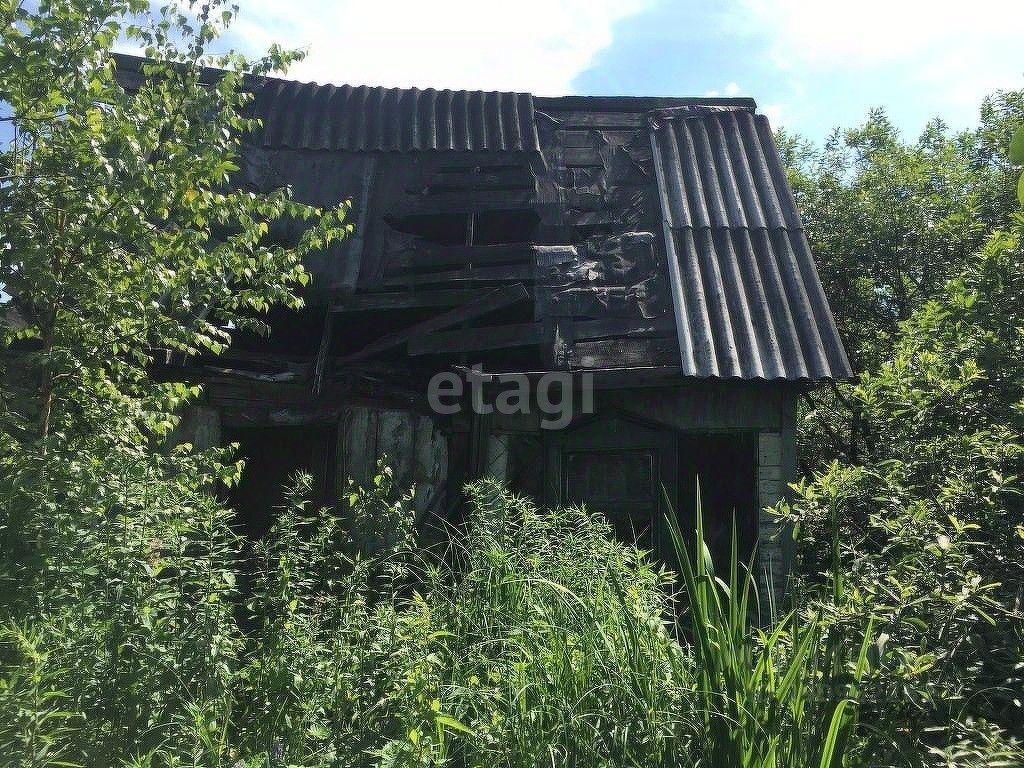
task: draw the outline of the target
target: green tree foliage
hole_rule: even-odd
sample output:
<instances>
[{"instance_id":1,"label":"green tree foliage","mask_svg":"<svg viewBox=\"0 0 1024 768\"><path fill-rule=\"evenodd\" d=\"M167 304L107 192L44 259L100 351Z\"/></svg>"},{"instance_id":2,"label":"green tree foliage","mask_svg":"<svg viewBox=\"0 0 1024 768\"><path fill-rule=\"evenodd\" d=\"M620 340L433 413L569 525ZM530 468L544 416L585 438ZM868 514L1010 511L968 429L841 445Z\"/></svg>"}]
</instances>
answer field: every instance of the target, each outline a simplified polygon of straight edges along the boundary
<instances>
[{"instance_id":1,"label":"green tree foliage","mask_svg":"<svg viewBox=\"0 0 1024 768\"><path fill-rule=\"evenodd\" d=\"M795 502L781 509L797 530L800 569L812 584L823 582L833 587L821 605L840 632L857 633L871 615L880 633L866 687L865 719L872 725L865 753L872 764L949 765L1003 765L1021 759L1022 722L1024 630L1021 609L1024 569L1022 484L1024 416L1024 247L1024 216L1015 215L1012 230L994 233L961 274L898 326L890 359L864 374L847 395L878 438L856 462L834 463L798 486ZM823 542L834 541L839 557L821 556Z\"/></svg>"},{"instance_id":2,"label":"green tree foliage","mask_svg":"<svg viewBox=\"0 0 1024 768\"><path fill-rule=\"evenodd\" d=\"M1017 206L1012 190L1017 177L1006 152L1015 128L1024 121L1024 92L1000 92L983 103L978 129L953 133L939 120L932 120L915 142L906 142L883 110L873 111L865 123L854 129L834 133L820 151L798 137L781 135L779 142L824 287L855 371L871 370L890 358L901 324L926 302L940 294L948 280L959 276L993 229L1004 225ZM855 461L881 436L861 411L846 386L832 386L807 396L802 412L801 461L806 470L818 468L837 457Z\"/></svg>"},{"instance_id":3,"label":"green tree foliage","mask_svg":"<svg viewBox=\"0 0 1024 768\"><path fill-rule=\"evenodd\" d=\"M33 549L33 523L50 520L57 509L112 509L110 477L140 469L139 480L186 471L198 482L230 480L236 469L221 456L190 456L183 450L166 459L164 468L149 448L166 437L175 424L175 408L198 392L179 383L156 382L147 372L153 361L224 348L231 328L262 328L259 314L274 304L299 305L295 289L308 280L300 262L304 253L343 233L342 210L325 212L294 203L284 189L261 195L232 185L242 137L255 124L241 112L250 97L243 72L264 73L287 65L292 56L276 51L254 63L235 55L204 57L204 50L233 18L233 9L211 2L192 16L172 5L154 19L143 2L45 2L34 11L14 0L0 4L4 32L0 52L0 98L10 106L13 140L0 157L0 283L12 298L0 306L0 351L5 357L0 393L0 491L10 513L26 518L4 528L4 548ZM142 46L152 60L132 89L118 81L110 48L119 37ZM308 222L302 237L292 246L269 241L269 223L285 216ZM145 486L136 499L125 489L125 504L144 505ZM214 77L203 73L206 64L221 68Z\"/></svg>"},{"instance_id":4,"label":"green tree foliage","mask_svg":"<svg viewBox=\"0 0 1024 768\"><path fill-rule=\"evenodd\" d=\"M173 4L154 17L144 1L73 0L31 4L0 1L0 97L13 138L0 155L0 532L0 656L5 727L0 742L4 764L37 766L67 761L100 766L155 759L163 743L195 743L197 729L224 725L232 662L240 648L230 599L235 579L230 513L209 493L216 483L235 481L239 468L225 451L193 452L190 446L167 447L179 404L200 394L185 383L158 381L149 375L150 364L169 356L221 350L233 328L261 328L260 315L273 304L299 305L297 290L307 279L300 262L307 251L343 234L342 211L320 211L293 203L286 189L262 195L232 186L242 137L254 124L241 111L260 75L287 65L293 56L277 51L254 63L233 55L206 57L205 50L234 18L234 8L215 2L181 10ZM117 78L110 47L119 39L142 47L152 61L129 90ZM300 239L291 245L268 240L269 223L284 216L306 223Z\"/></svg>"},{"instance_id":5,"label":"green tree foliage","mask_svg":"<svg viewBox=\"0 0 1024 768\"><path fill-rule=\"evenodd\" d=\"M308 279L301 265L302 254L340 233L340 216L293 203L285 189L261 195L229 184L238 167L240 139L255 124L241 113L248 100L243 72L264 73L287 66L293 56L277 51L254 63L235 55L204 57L204 52L233 18L234 10L217 2L205 4L195 16L169 5L162 17L150 18L147 3L130 0L43 3L35 13L16 0L0 3L4 31L0 52L0 98L10 106L14 139L0 157L0 282L15 299L3 308L3 340L36 339L30 353L18 355L23 390L5 393L4 432L23 442L103 429L110 408L134 410L140 426L158 435L166 433L174 395L145 376L145 367L158 355L220 350L229 339L226 327L260 328L256 314L275 304L297 305L294 287ZM118 80L110 48L119 37L144 48L151 60L136 88L126 90ZM286 215L314 223L293 248L267 239L268 224ZM221 68L215 76L203 75L206 64Z\"/></svg>"},{"instance_id":6,"label":"green tree foliage","mask_svg":"<svg viewBox=\"0 0 1024 768\"><path fill-rule=\"evenodd\" d=\"M1011 141L1009 153L1009 158L1012 163L1017 166L1024 166L1024 126L1021 126L1015 133ZM1024 206L1024 172L1022 172L1018 178L1017 189L1017 196L1021 205Z\"/></svg>"}]
</instances>

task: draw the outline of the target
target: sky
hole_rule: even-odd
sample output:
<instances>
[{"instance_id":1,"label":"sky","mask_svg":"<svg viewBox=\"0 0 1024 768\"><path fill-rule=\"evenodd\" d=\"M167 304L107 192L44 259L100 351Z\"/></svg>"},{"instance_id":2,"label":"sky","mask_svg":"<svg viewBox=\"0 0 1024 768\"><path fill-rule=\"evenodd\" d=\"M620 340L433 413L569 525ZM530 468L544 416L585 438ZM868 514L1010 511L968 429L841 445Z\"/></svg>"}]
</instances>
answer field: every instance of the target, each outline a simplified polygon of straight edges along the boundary
<instances>
[{"instance_id":1,"label":"sky","mask_svg":"<svg viewBox=\"0 0 1024 768\"><path fill-rule=\"evenodd\" d=\"M540 95L751 95L774 124L820 142L835 128L859 124L872 107L884 106L908 138L916 135L928 119L939 114L955 129L974 125L982 97L996 89L1024 88L1024 4L1019 0L959 0L863 0L839 3L826 0L551 0L414 2L389 0L242 0L242 12L226 42L254 54L273 42L309 49L307 59L294 67L289 77L326 82L394 86L528 91Z\"/></svg>"}]
</instances>

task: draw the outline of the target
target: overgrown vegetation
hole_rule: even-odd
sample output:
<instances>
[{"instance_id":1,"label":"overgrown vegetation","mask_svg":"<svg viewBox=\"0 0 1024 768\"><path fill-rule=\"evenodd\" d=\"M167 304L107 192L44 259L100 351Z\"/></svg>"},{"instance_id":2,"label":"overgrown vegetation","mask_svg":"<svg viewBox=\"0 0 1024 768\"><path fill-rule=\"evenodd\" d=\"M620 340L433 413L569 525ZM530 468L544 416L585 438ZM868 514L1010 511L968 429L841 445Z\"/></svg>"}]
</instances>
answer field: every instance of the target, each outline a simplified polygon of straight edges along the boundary
<instances>
[{"instance_id":1,"label":"overgrown vegetation","mask_svg":"<svg viewBox=\"0 0 1024 768\"><path fill-rule=\"evenodd\" d=\"M808 473L791 504L780 508L797 532L798 586L838 632L856 637L871 616L878 636L864 688L862 760L881 765L1007 765L1021 762L1024 637L1021 474L1024 383L1021 355L1024 350L1022 217L1017 197L1022 135L1024 94L998 92L983 104L979 129L953 134L935 120L915 143L905 144L882 112L874 113L863 127L834 136L820 154L788 139L794 182L833 306L861 375L856 383L835 385L807 399L801 431L801 459Z\"/></svg>"},{"instance_id":2,"label":"overgrown vegetation","mask_svg":"<svg viewBox=\"0 0 1024 768\"><path fill-rule=\"evenodd\" d=\"M260 314L275 304L298 306L304 253L346 233L342 211L320 211L293 203L286 190L260 194L231 187L245 130L243 74L283 69L295 56L277 50L258 62L204 55L235 14L217 1L148 19L149 4L132 0L67 0L35 6L0 0L0 100L12 110L13 141L0 157L0 440L0 766L275 766L429 765L994 766L1021 764L1024 634L1021 470L1024 421L1024 223L1013 195L1024 159L1024 98L1000 93L984 104L979 130L952 134L937 122L907 145L881 112L818 152L794 137L783 141L815 253L861 379L815 394L804 409L803 460L809 474L778 512L793 525L799 562L786 611L763 627L751 612L753 582L736 558L716 575L698 529L694 548L676 531L678 580L611 536L598 511L540 510L489 480L469 487L471 517L445 552L418 550L407 489L395 488L385 466L369 488L353 488L335 509L307 506L308 480L299 477L269 536L257 542L241 541L213 488L239 478L231 452L170 445L179 406L199 393L182 383L153 381L149 366L156 358L224 348L230 327L261 328ZM108 52L118 36L137 42L152 60L137 91L125 92L116 81ZM294 247L272 242L269 225L283 217L302 224ZM215 64L224 74L202 85L202 66Z\"/></svg>"},{"instance_id":3,"label":"overgrown vegetation","mask_svg":"<svg viewBox=\"0 0 1024 768\"><path fill-rule=\"evenodd\" d=\"M1022 257L1019 216L1014 233L997 233L940 298L928 302L900 327L892 359L866 374L846 394L882 439L857 463L834 462L799 485L795 501L783 511L796 524L804 588L815 595L818 579L840 586L819 601L839 632L862 632L867 615L876 617L876 660L865 688L866 708L876 729L872 733L871 758L881 764L910 761L919 749L935 753L926 762L963 764L963 751L993 758L1004 752L1020 759L1023 628L1021 609L1024 560L1021 489L1022 362ZM822 558L822 542L837 541L839 559Z\"/></svg>"},{"instance_id":4,"label":"overgrown vegetation","mask_svg":"<svg viewBox=\"0 0 1024 768\"><path fill-rule=\"evenodd\" d=\"M45 610L34 609L31 621L9 621L0 636L5 686L0 697L2 753L15 765L303 765L719 765L766 766L839 765L855 719L855 671L842 643L825 644L818 623L787 618L768 635L754 632L746 609L752 583L734 563L728 591L716 581L702 541L692 555L679 547L701 643L690 646L674 639L671 579L637 550L614 541L607 521L582 510L542 511L490 480L468 487L472 512L454 551L439 559L415 548L410 495L400 497L384 465L370 488L353 488L347 521L303 504L301 477L271 534L246 557L230 527L230 514L213 503L189 508L195 525L165 527L152 517L139 521L127 508L123 514L60 521L80 541L77 559L62 572L81 580L47 583ZM394 522L392 544L367 553L348 534L351 519L379 525L383 518ZM252 576L241 623L230 610L240 602L234 576Z\"/></svg>"},{"instance_id":5,"label":"overgrown vegetation","mask_svg":"<svg viewBox=\"0 0 1024 768\"><path fill-rule=\"evenodd\" d=\"M834 133L820 149L797 136L781 135L779 143L819 272L855 371L872 371L891 359L904 322L931 300L941 297L947 281L959 277L995 230L1008 228L1019 205L1015 195L1018 173L1007 153L1015 129L1024 123L1024 92L997 92L983 103L977 129L954 132L939 119L932 120L915 141L905 141L884 110L874 110L862 126ZM800 462L806 472L819 468L835 458L857 463L883 437L842 386L825 386L808 393L803 412L808 423L800 438Z\"/></svg>"}]
</instances>

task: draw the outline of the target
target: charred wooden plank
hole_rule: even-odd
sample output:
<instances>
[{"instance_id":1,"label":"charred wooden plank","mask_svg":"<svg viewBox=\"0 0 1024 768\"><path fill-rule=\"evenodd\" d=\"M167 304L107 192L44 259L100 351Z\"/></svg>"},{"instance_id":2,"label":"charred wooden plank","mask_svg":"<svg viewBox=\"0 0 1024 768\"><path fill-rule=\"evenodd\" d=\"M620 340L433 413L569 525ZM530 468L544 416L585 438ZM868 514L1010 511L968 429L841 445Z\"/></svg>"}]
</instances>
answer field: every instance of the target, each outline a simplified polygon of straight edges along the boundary
<instances>
[{"instance_id":1,"label":"charred wooden plank","mask_svg":"<svg viewBox=\"0 0 1024 768\"><path fill-rule=\"evenodd\" d=\"M569 129L567 130L560 130L558 133L562 146L566 148L587 147L592 147L595 143L595 131L591 130L579 130Z\"/></svg>"},{"instance_id":2,"label":"charred wooden plank","mask_svg":"<svg viewBox=\"0 0 1024 768\"><path fill-rule=\"evenodd\" d=\"M410 267L414 268L460 266L469 264L480 265L488 265L515 262L533 262L535 249L532 245L523 243L496 245L459 245L445 246L441 245L419 246L405 250L393 257L388 255L389 266Z\"/></svg>"},{"instance_id":3,"label":"charred wooden plank","mask_svg":"<svg viewBox=\"0 0 1024 768\"><path fill-rule=\"evenodd\" d=\"M360 350L339 360L339 364L345 364L357 361L400 345L408 341L415 336L432 333L458 323L467 321L524 300L530 295L522 284L517 284L500 288L464 305L438 315L397 332L384 336Z\"/></svg>"},{"instance_id":4,"label":"charred wooden plank","mask_svg":"<svg viewBox=\"0 0 1024 768\"><path fill-rule=\"evenodd\" d=\"M632 319L609 318L593 320L575 321L574 326L574 338L579 339L593 339L609 337L667 336L675 332L674 318L669 315L648 320L644 319Z\"/></svg>"},{"instance_id":5,"label":"charred wooden plank","mask_svg":"<svg viewBox=\"0 0 1024 768\"><path fill-rule=\"evenodd\" d=\"M399 209L395 215L400 216L461 212L481 212L529 208L536 196L536 190L532 187L528 189L473 191L460 191L449 193L408 195L399 204Z\"/></svg>"},{"instance_id":6,"label":"charred wooden plank","mask_svg":"<svg viewBox=\"0 0 1024 768\"><path fill-rule=\"evenodd\" d=\"M485 266L512 263L538 263L538 259L542 259L546 263L560 263L564 261L570 261L578 255L576 246L541 246L525 243L512 243L491 245L427 245L408 248L387 257L389 269L464 266L470 264L478 266ZM564 258L557 259L558 254Z\"/></svg>"},{"instance_id":7,"label":"charred wooden plank","mask_svg":"<svg viewBox=\"0 0 1024 768\"><path fill-rule=\"evenodd\" d=\"M184 370L197 370L207 376L213 376L234 377L245 380L264 383L286 383L299 381L302 377L294 371L285 371L277 373L263 373L249 370L208 365L204 365L195 368L189 367Z\"/></svg>"},{"instance_id":8,"label":"charred wooden plank","mask_svg":"<svg viewBox=\"0 0 1024 768\"><path fill-rule=\"evenodd\" d=\"M569 129L620 129L624 130L642 128L646 127L647 121L645 114L633 112L611 112L603 113L599 112L569 111L558 113L558 119Z\"/></svg>"},{"instance_id":9,"label":"charred wooden plank","mask_svg":"<svg viewBox=\"0 0 1024 768\"><path fill-rule=\"evenodd\" d=\"M424 308L458 306L471 301L479 296L479 289L465 288L463 289L446 289L411 291L396 291L375 293L355 294L336 299L329 310L336 313L385 310L398 310Z\"/></svg>"},{"instance_id":10,"label":"charred wooden plank","mask_svg":"<svg viewBox=\"0 0 1024 768\"><path fill-rule=\"evenodd\" d=\"M632 338L577 342L575 346L575 363L581 369L596 368L618 368L642 366L679 366L679 352L677 340L671 337L661 338Z\"/></svg>"},{"instance_id":11,"label":"charred wooden plank","mask_svg":"<svg viewBox=\"0 0 1024 768\"><path fill-rule=\"evenodd\" d=\"M467 169L440 171L430 177L426 186L431 194L445 192L464 191L468 189L532 189L535 183L534 175L528 167L524 166L499 167L480 167L476 169Z\"/></svg>"},{"instance_id":12,"label":"charred wooden plank","mask_svg":"<svg viewBox=\"0 0 1024 768\"><path fill-rule=\"evenodd\" d=\"M310 367L308 358L247 350L239 346L232 347L223 355L214 357L206 356L193 359L182 367L198 369L209 367L249 373L255 375L269 375L274 376L285 374L297 379L305 378L309 375Z\"/></svg>"},{"instance_id":13,"label":"charred wooden plank","mask_svg":"<svg viewBox=\"0 0 1024 768\"><path fill-rule=\"evenodd\" d=\"M580 147L566 147L563 156L565 166L580 166L584 167L595 166L604 166L605 160L600 147L590 146L582 146Z\"/></svg>"},{"instance_id":14,"label":"charred wooden plank","mask_svg":"<svg viewBox=\"0 0 1024 768\"><path fill-rule=\"evenodd\" d=\"M398 275L385 280L385 286L409 286L438 284L486 282L526 282L533 281L535 277L535 267L531 264L524 265L516 264L457 270Z\"/></svg>"},{"instance_id":15,"label":"charred wooden plank","mask_svg":"<svg viewBox=\"0 0 1024 768\"><path fill-rule=\"evenodd\" d=\"M441 354L445 353L466 352L537 345L545 335L542 323L522 323L499 326L492 326L433 333L409 339L408 350L410 355Z\"/></svg>"}]
</instances>

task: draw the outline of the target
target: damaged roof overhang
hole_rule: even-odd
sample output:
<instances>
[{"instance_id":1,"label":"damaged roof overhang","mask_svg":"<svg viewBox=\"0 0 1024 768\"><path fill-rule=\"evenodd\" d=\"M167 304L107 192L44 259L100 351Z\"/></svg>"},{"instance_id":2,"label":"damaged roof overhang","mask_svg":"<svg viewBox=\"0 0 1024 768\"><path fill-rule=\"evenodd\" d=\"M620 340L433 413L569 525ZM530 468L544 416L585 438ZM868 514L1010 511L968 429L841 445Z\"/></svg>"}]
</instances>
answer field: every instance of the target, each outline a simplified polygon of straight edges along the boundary
<instances>
[{"instance_id":1,"label":"damaged roof overhang","mask_svg":"<svg viewBox=\"0 0 1024 768\"><path fill-rule=\"evenodd\" d=\"M816 380L849 378L852 372L812 258L792 193L766 118L750 109L708 106L666 110L650 114L652 144L683 373L688 376L757 379Z\"/></svg>"},{"instance_id":2,"label":"damaged roof overhang","mask_svg":"<svg viewBox=\"0 0 1024 768\"><path fill-rule=\"evenodd\" d=\"M332 86L263 78L254 81L255 111L263 119L263 131L251 141L253 163L318 164L296 179L317 195L357 197L358 234L342 246L346 259L336 253L323 255L351 291L363 254L370 195L381 166L375 158L490 155L519 158L540 174L559 171L544 164L544 137L554 131L595 134L608 148L565 148L579 154L594 153L605 161L625 146L607 144L601 132L632 130L636 145L644 144L653 198L644 203L650 214L653 246L661 258L671 299L667 315L625 318L606 306L607 315L582 314L577 358L564 360L567 369L656 367L686 378L809 382L850 378L851 369L820 282L766 117L756 114L754 100L730 98L564 97L541 98L522 93ZM616 291L591 278L594 246L582 244L575 263L559 266L571 280L558 295L574 307L580 289L594 293L589 312L602 310L601 297ZM642 246L644 231L611 221L611 235L619 261L626 249ZM679 350L666 365L654 363L650 352L669 340L662 327L666 322ZM560 206L586 204L591 193L571 184L562 187ZM589 322L591 337L614 338L624 357L612 361L600 343L585 340ZM409 290L409 295L448 292L459 293L455 285ZM357 293L349 301L392 296L397 292ZM630 327L642 335L656 329L656 338L631 338ZM437 313L452 313L452 303L440 302ZM139 59L118 57L131 70ZM454 344L460 331L443 331ZM484 281L482 288L494 291L502 286ZM623 162L636 163L633 148ZM602 187L598 198L616 192Z\"/></svg>"}]
</instances>

